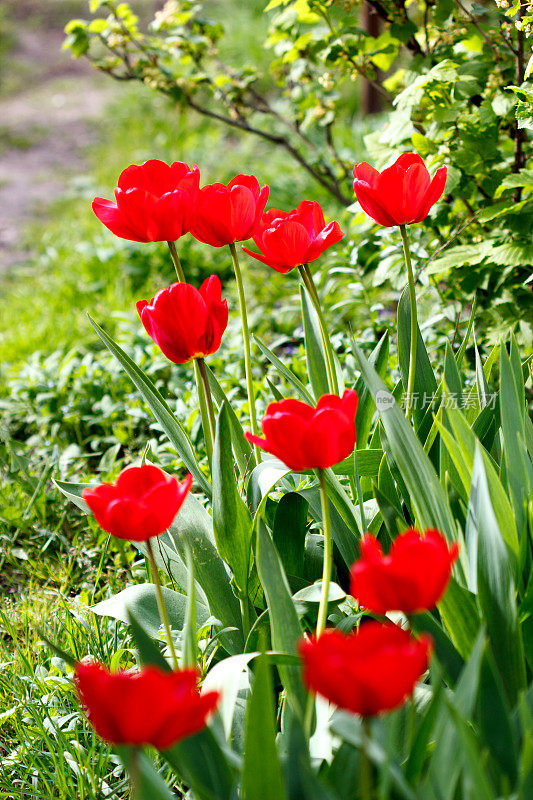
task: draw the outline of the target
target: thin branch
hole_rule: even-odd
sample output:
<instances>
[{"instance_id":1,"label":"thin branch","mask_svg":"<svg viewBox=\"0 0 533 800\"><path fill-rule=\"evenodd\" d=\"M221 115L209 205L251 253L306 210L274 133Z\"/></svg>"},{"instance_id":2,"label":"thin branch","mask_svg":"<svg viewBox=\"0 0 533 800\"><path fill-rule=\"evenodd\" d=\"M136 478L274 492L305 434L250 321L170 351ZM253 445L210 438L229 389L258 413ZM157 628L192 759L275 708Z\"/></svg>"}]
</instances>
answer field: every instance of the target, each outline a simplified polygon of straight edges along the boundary
<instances>
[{"instance_id":1,"label":"thin branch","mask_svg":"<svg viewBox=\"0 0 533 800\"><path fill-rule=\"evenodd\" d=\"M497 61L501 60L501 55L497 48L478 22L476 17L466 8L460 0L455 0L455 1L459 7L479 32L493 53L496 62Z\"/></svg>"}]
</instances>

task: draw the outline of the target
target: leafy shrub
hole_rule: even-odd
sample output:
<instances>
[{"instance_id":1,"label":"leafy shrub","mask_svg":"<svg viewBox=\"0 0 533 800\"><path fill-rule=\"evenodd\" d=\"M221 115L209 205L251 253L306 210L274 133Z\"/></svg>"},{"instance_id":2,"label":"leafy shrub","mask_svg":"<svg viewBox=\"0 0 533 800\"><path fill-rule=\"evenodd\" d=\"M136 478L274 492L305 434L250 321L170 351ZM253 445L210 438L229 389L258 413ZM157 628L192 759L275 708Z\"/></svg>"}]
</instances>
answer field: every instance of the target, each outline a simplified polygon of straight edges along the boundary
<instances>
[{"instance_id":1,"label":"leafy shrub","mask_svg":"<svg viewBox=\"0 0 533 800\"><path fill-rule=\"evenodd\" d=\"M365 80L384 107L394 109L364 140L372 161L382 166L398 148L417 151L435 164L449 164L448 201L420 235L419 246L446 302L457 300L464 304L477 288L480 307L487 309L487 320L502 333L508 324L516 324L521 338L530 340L532 249L527 233L532 225L531 176L527 164L530 151L531 99L528 53L529 17L524 4L467 7L444 0L429 5L394 2L322 2L318 0L274 0L265 8L271 19L267 42L271 57L266 61L254 51L246 56L225 46L226 34L242 22L223 19L209 3L170 0L145 31L128 4L99 0L91 4L94 21L74 20L67 27L67 44L75 56L87 56L97 68L117 78L141 81L177 104L243 132L254 134L282 151L340 203L351 205L351 168L361 147L354 139L353 115L361 110L353 85ZM351 240L352 262L371 274L389 240L356 217ZM370 8L375 21L362 22L365 8ZM391 275L382 264L379 281ZM248 45L258 35L243 37ZM250 65L250 55L256 55L258 63Z\"/></svg>"}]
</instances>

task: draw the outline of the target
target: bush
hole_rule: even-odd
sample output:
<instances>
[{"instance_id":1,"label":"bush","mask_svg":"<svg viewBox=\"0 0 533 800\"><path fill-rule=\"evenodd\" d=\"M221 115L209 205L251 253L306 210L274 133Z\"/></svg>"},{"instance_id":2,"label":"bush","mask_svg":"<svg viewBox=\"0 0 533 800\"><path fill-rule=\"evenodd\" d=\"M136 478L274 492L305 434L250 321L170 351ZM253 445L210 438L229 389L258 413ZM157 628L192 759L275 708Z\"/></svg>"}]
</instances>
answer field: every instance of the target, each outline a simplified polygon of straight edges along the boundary
<instances>
[{"instance_id":1,"label":"bush","mask_svg":"<svg viewBox=\"0 0 533 800\"><path fill-rule=\"evenodd\" d=\"M398 149L414 149L435 165L448 164L447 202L419 237L426 278L438 285L445 302L467 303L476 289L480 307L486 311L484 319L501 333L512 324L523 342L531 340L531 293L528 287L533 256L527 233L533 221L530 191L533 184L527 164L530 152L531 102L528 47L530 20L526 7L517 3L468 7L443 0L423 7L396 2L351 3L290 0L269 2L268 60L253 47L246 55L225 43L236 42L233 27L242 23L241 17L228 21L210 3L170 0L145 30L127 4L101 0L91 3L94 21L73 20L67 27L67 44L75 56L87 56L97 68L118 79L139 81L170 98L179 108L188 108L241 132L254 134L282 152L343 206L352 204L351 169L361 150L353 120L362 107L353 86L361 79L370 95L368 109L392 109L363 140L372 161L382 167ZM390 275L381 259L389 239L368 225L356 215L347 247L352 263L381 282ZM254 35L243 33L240 48L255 41L262 24L254 5ZM258 60L249 66L251 54Z\"/></svg>"}]
</instances>

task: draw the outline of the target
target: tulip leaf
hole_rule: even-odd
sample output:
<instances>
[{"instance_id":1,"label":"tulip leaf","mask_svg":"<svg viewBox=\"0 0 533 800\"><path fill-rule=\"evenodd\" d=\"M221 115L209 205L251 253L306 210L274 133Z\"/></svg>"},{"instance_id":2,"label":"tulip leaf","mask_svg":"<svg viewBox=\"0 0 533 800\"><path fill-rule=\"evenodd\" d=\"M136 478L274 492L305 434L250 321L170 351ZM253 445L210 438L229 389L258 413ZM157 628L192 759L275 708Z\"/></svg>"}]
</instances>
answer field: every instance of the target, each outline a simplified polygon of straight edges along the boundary
<instances>
[{"instance_id":1,"label":"tulip leaf","mask_svg":"<svg viewBox=\"0 0 533 800\"><path fill-rule=\"evenodd\" d=\"M323 395L330 392L328 381L324 349L318 316L303 286L300 286L300 296L304 329L305 349L309 380L314 394L315 402Z\"/></svg>"},{"instance_id":2,"label":"tulip leaf","mask_svg":"<svg viewBox=\"0 0 533 800\"><path fill-rule=\"evenodd\" d=\"M90 514L92 513L82 497L83 490L87 488L94 488L99 484L93 483L89 483L67 482L55 479L52 479L54 483L61 492L75 505L85 513Z\"/></svg>"},{"instance_id":3,"label":"tulip leaf","mask_svg":"<svg viewBox=\"0 0 533 800\"><path fill-rule=\"evenodd\" d=\"M232 800L235 778L228 758L209 727L179 742L169 749L162 751L161 755L201 800Z\"/></svg>"},{"instance_id":4,"label":"tulip leaf","mask_svg":"<svg viewBox=\"0 0 533 800\"><path fill-rule=\"evenodd\" d=\"M286 798L282 772L276 746L276 722L272 680L269 663L265 654L261 654L255 661L254 676L251 695L247 702L242 783L242 792L243 800L264 800L269 797L282 800Z\"/></svg>"},{"instance_id":5,"label":"tulip leaf","mask_svg":"<svg viewBox=\"0 0 533 800\"><path fill-rule=\"evenodd\" d=\"M377 449L356 450L357 468L360 478L368 477L373 478L377 478L379 473L380 464L383 456L383 450ZM332 467L332 471L337 475L355 476L354 461L354 455L352 452L347 458Z\"/></svg>"},{"instance_id":6,"label":"tulip leaf","mask_svg":"<svg viewBox=\"0 0 533 800\"><path fill-rule=\"evenodd\" d=\"M151 759L141 749L123 746L114 746L131 779L134 789L134 795L137 800L175 800L175 795L157 770Z\"/></svg>"},{"instance_id":7,"label":"tulip leaf","mask_svg":"<svg viewBox=\"0 0 533 800\"><path fill-rule=\"evenodd\" d=\"M213 531L213 522L207 510L193 495L189 494L169 530L172 541L183 562L186 563L187 557L186 546L190 549L196 579L205 594L212 615L226 627L236 629L225 632L223 640L225 647L231 655L242 651L244 644L242 630L242 621L239 603L233 592L225 566L217 551Z\"/></svg>"},{"instance_id":8,"label":"tulip leaf","mask_svg":"<svg viewBox=\"0 0 533 800\"><path fill-rule=\"evenodd\" d=\"M278 481L279 481L291 472L280 460L269 456L259 464L253 468L248 484L248 495L249 507L256 513L264 499L269 493Z\"/></svg>"},{"instance_id":9,"label":"tulip leaf","mask_svg":"<svg viewBox=\"0 0 533 800\"><path fill-rule=\"evenodd\" d=\"M283 496L277 504L272 532L273 540L281 559L285 572L289 576L303 577L306 530L309 505L305 498L300 493L290 492Z\"/></svg>"},{"instance_id":10,"label":"tulip leaf","mask_svg":"<svg viewBox=\"0 0 533 800\"><path fill-rule=\"evenodd\" d=\"M168 672L172 670L171 666L164 657L157 645L154 643L153 639L135 617L130 608L127 608L127 621L130 627L135 645L137 649L140 661L143 666L154 666Z\"/></svg>"},{"instance_id":11,"label":"tulip leaf","mask_svg":"<svg viewBox=\"0 0 533 800\"><path fill-rule=\"evenodd\" d=\"M375 409L375 404L372 396L364 380L363 376L359 376L354 387L358 395L359 400L356 417L356 429L357 435L358 457L360 452L364 452L363 448L367 446L371 428L372 419ZM369 356L369 363L374 366L378 375L383 379L388 364L389 354L389 335L386 331ZM355 356L355 351L353 347L355 341L353 335L351 336L352 350ZM359 467L359 459L358 462L358 467L361 477L363 473Z\"/></svg>"},{"instance_id":12,"label":"tulip leaf","mask_svg":"<svg viewBox=\"0 0 533 800\"><path fill-rule=\"evenodd\" d=\"M347 567L351 566L358 557L358 543L360 526L353 507L347 497L344 491L331 471L327 469L326 478L328 493L328 502L330 502L330 516L332 535L335 544L339 551L341 556ZM311 516L318 522L322 523L322 513L319 489L316 485L300 492L309 503ZM333 488L327 478L329 473L335 478L336 484ZM338 492L340 486L342 493L335 494L332 488Z\"/></svg>"},{"instance_id":13,"label":"tulip leaf","mask_svg":"<svg viewBox=\"0 0 533 800\"><path fill-rule=\"evenodd\" d=\"M177 452L187 469L191 472L206 495L211 497L211 487L199 465L187 433L149 377L145 375L133 361L107 333L88 315L89 320L97 335L119 362L141 394Z\"/></svg>"},{"instance_id":14,"label":"tulip leaf","mask_svg":"<svg viewBox=\"0 0 533 800\"><path fill-rule=\"evenodd\" d=\"M286 379L296 390L301 400L314 406L315 402L312 396L301 381L283 363L257 336L253 336L254 340L263 354L276 368L280 375Z\"/></svg>"},{"instance_id":15,"label":"tulip leaf","mask_svg":"<svg viewBox=\"0 0 533 800\"><path fill-rule=\"evenodd\" d=\"M96 615L109 617L128 623L131 613L141 625L149 636L158 640L162 623L158 612L156 590L154 584L148 583L129 586L117 594L91 607L91 611ZM187 600L186 596L162 586L162 590L171 628L177 631L181 631L185 620ZM197 618L200 625L204 624L210 616L209 610L202 604L197 602Z\"/></svg>"},{"instance_id":16,"label":"tulip leaf","mask_svg":"<svg viewBox=\"0 0 533 800\"><path fill-rule=\"evenodd\" d=\"M482 700L479 705L479 714L481 738L490 751L504 773L508 776L511 786L515 785L518 775L518 751L515 726L512 719L502 680L494 662L491 651L486 648L481 668L480 683L480 696Z\"/></svg>"},{"instance_id":17,"label":"tulip leaf","mask_svg":"<svg viewBox=\"0 0 533 800\"><path fill-rule=\"evenodd\" d=\"M210 368L205 366L212 394L219 408L226 402L231 426L231 435L234 453L236 458L241 476L244 477L249 470L252 459L252 455L253 451L252 447L245 437L242 426L223 390Z\"/></svg>"},{"instance_id":18,"label":"tulip leaf","mask_svg":"<svg viewBox=\"0 0 533 800\"><path fill-rule=\"evenodd\" d=\"M433 737L435 744L428 770L419 792L419 797L429 800L436 798L440 800L451 800L455 797L456 787L464 760L464 752L457 737L454 722L450 717L449 709L445 705L441 705ZM453 695L453 701L456 709L468 720L471 716L478 698L481 662L485 646L485 634L481 631L475 643L470 656L461 673Z\"/></svg>"},{"instance_id":19,"label":"tulip leaf","mask_svg":"<svg viewBox=\"0 0 533 800\"><path fill-rule=\"evenodd\" d=\"M479 744L478 738L473 731L470 723L454 705L445 696L444 701L448 706L450 715L454 723L456 731L464 752L464 772L468 773L473 792L476 800L495 800L496 796L489 774L484 764L483 754Z\"/></svg>"},{"instance_id":20,"label":"tulip leaf","mask_svg":"<svg viewBox=\"0 0 533 800\"><path fill-rule=\"evenodd\" d=\"M448 340L446 340L445 347L444 372L444 382L449 392L453 397L454 401L458 408L462 408L463 402L462 381L454 354Z\"/></svg>"},{"instance_id":21,"label":"tulip leaf","mask_svg":"<svg viewBox=\"0 0 533 800\"><path fill-rule=\"evenodd\" d=\"M416 634L427 633L432 637L435 655L449 683L453 685L457 680L464 664L464 662L447 633L435 618L430 612L420 614L416 614L411 617L411 627Z\"/></svg>"},{"instance_id":22,"label":"tulip leaf","mask_svg":"<svg viewBox=\"0 0 533 800\"><path fill-rule=\"evenodd\" d=\"M458 408L451 407L446 409L444 413L455 439L455 446L448 437L443 435L443 439L461 479L465 493L469 493L476 446L478 440L462 413ZM490 494L500 530L507 544L517 555L519 547L518 536L511 505L492 460L482 447L480 451L482 456Z\"/></svg>"},{"instance_id":23,"label":"tulip leaf","mask_svg":"<svg viewBox=\"0 0 533 800\"><path fill-rule=\"evenodd\" d=\"M213 518L213 528L218 552L231 568L241 597L246 597L251 557L252 518L246 505L239 494L235 474L232 450L231 425L227 402L225 400L221 407L217 421L212 466L213 494L212 498Z\"/></svg>"},{"instance_id":24,"label":"tulip leaf","mask_svg":"<svg viewBox=\"0 0 533 800\"><path fill-rule=\"evenodd\" d=\"M366 748L368 756L375 766L387 774L395 789L395 795L404 800L418 800L418 796L408 784L398 764L391 758L391 754L384 750L382 746L375 738L366 741ZM338 710L334 715L331 724L332 731L350 744L359 749L363 746L363 736L361 722L355 715Z\"/></svg>"},{"instance_id":25,"label":"tulip leaf","mask_svg":"<svg viewBox=\"0 0 533 800\"><path fill-rule=\"evenodd\" d=\"M456 526L446 497L434 469L419 440L389 391L360 349L354 344L355 351L365 380L373 397L379 400L377 406L392 454L405 483L419 523L424 529L432 527L439 529L452 541L456 539Z\"/></svg>"},{"instance_id":26,"label":"tulip leaf","mask_svg":"<svg viewBox=\"0 0 533 800\"><path fill-rule=\"evenodd\" d=\"M288 800L341 800L341 798L322 782L316 774L312 766L309 751L308 743L298 719L292 719L286 737L285 780ZM273 796L267 795L268 800Z\"/></svg>"},{"instance_id":27,"label":"tulip leaf","mask_svg":"<svg viewBox=\"0 0 533 800\"><path fill-rule=\"evenodd\" d=\"M525 662L521 630L518 621L512 565L494 513L481 451L477 444L472 474L472 482L467 520L466 539L474 535L477 540L477 575L478 597L495 661L501 675L509 701L513 708L519 692L526 686Z\"/></svg>"},{"instance_id":28,"label":"tulip leaf","mask_svg":"<svg viewBox=\"0 0 533 800\"><path fill-rule=\"evenodd\" d=\"M516 524L520 533L525 523L525 505L533 493L533 467L528 457L525 441L525 407L523 391L523 382L520 368L520 385L516 385L519 379L507 353L506 348L502 345L500 351L500 406L501 428L503 435L505 466L510 495L515 511Z\"/></svg>"},{"instance_id":29,"label":"tulip leaf","mask_svg":"<svg viewBox=\"0 0 533 800\"><path fill-rule=\"evenodd\" d=\"M297 654L297 643L302 635L302 629L293 602L290 589L280 558L264 524L259 519L257 534L256 560L259 577L267 600L270 621L272 646L276 650L290 654ZM280 676L293 710L303 718L306 700L306 694L301 681L300 668L291 666L279 666Z\"/></svg>"},{"instance_id":30,"label":"tulip leaf","mask_svg":"<svg viewBox=\"0 0 533 800\"><path fill-rule=\"evenodd\" d=\"M417 327L417 340L414 386L413 418L420 423L437 389L437 384L419 327ZM398 304L397 315L398 359L404 390L407 390L410 361L411 323L411 314L408 288L406 287L402 293Z\"/></svg>"}]
</instances>

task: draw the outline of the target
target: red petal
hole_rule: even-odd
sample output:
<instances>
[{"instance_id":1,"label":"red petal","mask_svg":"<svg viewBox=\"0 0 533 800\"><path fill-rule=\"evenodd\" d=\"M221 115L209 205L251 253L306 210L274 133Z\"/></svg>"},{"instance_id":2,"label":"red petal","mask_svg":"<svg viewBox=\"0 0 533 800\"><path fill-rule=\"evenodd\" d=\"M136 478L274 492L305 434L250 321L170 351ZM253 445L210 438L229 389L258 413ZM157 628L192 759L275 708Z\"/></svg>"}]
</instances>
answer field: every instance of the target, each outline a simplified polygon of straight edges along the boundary
<instances>
[{"instance_id":1,"label":"red petal","mask_svg":"<svg viewBox=\"0 0 533 800\"><path fill-rule=\"evenodd\" d=\"M444 191L447 175L447 167L440 167L437 171L424 197L417 214L414 222L422 222L427 216L431 208L440 198Z\"/></svg>"},{"instance_id":2,"label":"red petal","mask_svg":"<svg viewBox=\"0 0 533 800\"><path fill-rule=\"evenodd\" d=\"M139 234L130 226L118 208L117 204L111 201L100 198L95 198L92 203L92 208L95 214L98 218L112 233L121 238L132 241L145 241L144 237L139 238Z\"/></svg>"},{"instance_id":3,"label":"red petal","mask_svg":"<svg viewBox=\"0 0 533 800\"><path fill-rule=\"evenodd\" d=\"M354 190L358 200L363 210L379 224L388 227L394 226L398 224L389 211L388 206L385 208L386 198L382 198L381 192L378 196L377 191L366 183L356 180L354 183Z\"/></svg>"}]
</instances>

